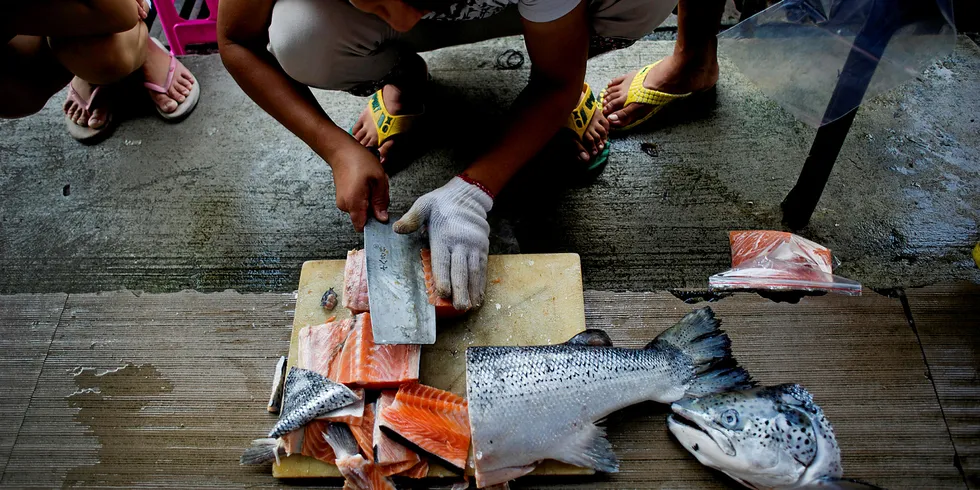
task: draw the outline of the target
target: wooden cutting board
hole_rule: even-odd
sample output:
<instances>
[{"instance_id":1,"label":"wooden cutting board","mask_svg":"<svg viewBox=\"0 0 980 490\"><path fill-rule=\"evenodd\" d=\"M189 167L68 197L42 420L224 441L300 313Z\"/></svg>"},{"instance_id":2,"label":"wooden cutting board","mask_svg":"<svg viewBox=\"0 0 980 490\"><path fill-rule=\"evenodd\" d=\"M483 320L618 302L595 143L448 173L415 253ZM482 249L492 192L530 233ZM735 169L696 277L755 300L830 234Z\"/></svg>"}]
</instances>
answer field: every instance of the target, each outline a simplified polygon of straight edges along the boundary
<instances>
[{"instance_id":1,"label":"wooden cutting board","mask_svg":"<svg viewBox=\"0 0 980 490\"><path fill-rule=\"evenodd\" d=\"M536 254L532 255L490 255L488 262L488 282L483 307L461 318L439 321L437 328L437 343L422 347L420 378L421 383L465 396L465 349L471 346L500 345L541 345L562 343L585 329L584 302L580 260L578 254ZM288 362L290 368L297 358L297 333L305 326L323 324L331 315L341 319L353 316L342 306L344 260L306 261L301 270ZM340 477L335 466L309 457L294 454L273 465L273 475L279 478ZM537 468L533 474L575 475L592 474L592 470L549 461ZM338 306L332 311L325 311L320 304L322 295L331 286L338 295ZM429 477L451 477L453 472L434 464L430 468Z\"/></svg>"}]
</instances>

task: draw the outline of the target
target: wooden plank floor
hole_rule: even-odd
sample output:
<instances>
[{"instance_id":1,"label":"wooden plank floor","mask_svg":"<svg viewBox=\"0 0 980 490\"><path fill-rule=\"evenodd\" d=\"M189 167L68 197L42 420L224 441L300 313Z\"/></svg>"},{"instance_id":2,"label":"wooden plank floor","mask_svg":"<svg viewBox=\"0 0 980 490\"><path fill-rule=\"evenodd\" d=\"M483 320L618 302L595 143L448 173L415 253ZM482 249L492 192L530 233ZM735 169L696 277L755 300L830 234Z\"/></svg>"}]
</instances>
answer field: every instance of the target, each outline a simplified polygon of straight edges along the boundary
<instances>
[{"instance_id":1,"label":"wooden plank floor","mask_svg":"<svg viewBox=\"0 0 980 490\"><path fill-rule=\"evenodd\" d=\"M964 283L960 284L906 290L906 294L912 317L916 325L934 384L943 407L946 422L961 465L970 488L980 488L980 371L980 286Z\"/></svg>"},{"instance_id":2,"label":"wooden plank floor","mask_svg":"<svg viewBox=\"0 0 980 490\"><path fill-rule=\"evenodd\" d=\"M195 293L142 294L119 292L68 296L63 313L55 297L1 297L0 336L48 317L50 346L40 343L47 355L32 395L8 389L23 380L0 375L0 388L27 409L21 424L0 419L5 435L20 425L0 485L16 487L96 486L114 488L275 486L268 469L241 468L236 461L242 449L272 425L264 406L273 360L287 349L294 297L280 294ZM798 382L809 388L834 425L842 448L846 474L890 488L967 488L954 462L954 449L915 334L907 320L900 300L871 293L857 299L832 296L804 299L798 304L775 303L750 295L730 297L717 302L689 305L666 293L620 293L587 291L586 310L589 326L607 329L618 345L641 346L693 308L709 304L723 320L738 358L762 384ZM557 480L527 479L516 483L513 488L633 488L710 489L737 488L731 481L698 465L670 436L665 427L666 408L648 402L613 415L608 422L611 441L622 462L621 474ZM4 367L24 356L6 348L0 354ZM977 434L963 433L964 444L976 444Z\"/></svg>"}]
</instances>

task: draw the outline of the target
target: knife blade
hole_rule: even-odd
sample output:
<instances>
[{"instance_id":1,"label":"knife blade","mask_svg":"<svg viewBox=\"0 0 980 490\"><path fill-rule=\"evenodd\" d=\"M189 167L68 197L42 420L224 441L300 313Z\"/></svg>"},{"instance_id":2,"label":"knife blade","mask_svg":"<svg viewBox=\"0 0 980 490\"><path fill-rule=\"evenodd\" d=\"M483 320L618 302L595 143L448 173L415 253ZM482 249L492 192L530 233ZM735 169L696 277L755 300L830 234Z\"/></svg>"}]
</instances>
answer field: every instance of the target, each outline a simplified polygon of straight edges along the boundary
<instances>
[{"instance_id":1,"label":"knife blade","mask_svg":"<svg viewBox=\"0 0 980 490\"><path fill-rule=\"evenodd\" d=\"M394 232L391 223L397 220L393 216L388 224L369 218L364 230L368 291L372 327L375 344L434 344L436 339L435 308L429 301L420 254L424 244L421 232L403 235Z\"/></svg>"}]
</instances>

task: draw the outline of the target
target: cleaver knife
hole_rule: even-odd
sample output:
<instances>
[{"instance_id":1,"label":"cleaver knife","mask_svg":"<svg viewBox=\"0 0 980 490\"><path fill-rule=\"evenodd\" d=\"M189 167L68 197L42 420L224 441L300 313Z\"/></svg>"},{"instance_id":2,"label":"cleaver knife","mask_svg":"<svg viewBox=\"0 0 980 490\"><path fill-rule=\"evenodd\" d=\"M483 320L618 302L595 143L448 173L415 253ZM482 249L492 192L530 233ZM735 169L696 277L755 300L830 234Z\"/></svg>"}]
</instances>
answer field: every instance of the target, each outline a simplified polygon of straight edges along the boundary
<instances>
[{"instance_id":1,"label":"cleaver knife","mask_svg":"<svg viewBox=\"0 0 980 490\"><path fill-rule=\"evenodd\" d=\"M423 242L421 231L403 235L394 232L391 224L397 219L392 216L387 225L369 217L364 230L369 306L375 344L434 344L436 339L435 307L430 303L426 287L421 257Z\"/></svg>"}]
</instances>

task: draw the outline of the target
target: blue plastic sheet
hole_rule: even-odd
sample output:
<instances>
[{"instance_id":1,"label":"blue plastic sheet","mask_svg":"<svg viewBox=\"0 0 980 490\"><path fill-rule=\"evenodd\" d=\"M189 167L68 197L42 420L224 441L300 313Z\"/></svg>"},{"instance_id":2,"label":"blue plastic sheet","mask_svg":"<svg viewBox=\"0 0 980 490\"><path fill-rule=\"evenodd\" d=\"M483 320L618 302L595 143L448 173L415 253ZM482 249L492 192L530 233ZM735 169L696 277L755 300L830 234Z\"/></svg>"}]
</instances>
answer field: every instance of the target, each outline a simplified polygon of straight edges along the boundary
<instances>
[{"instance_id":1,"label":"blue plastic sheet","mask_svg":"<svg viewBox=\"0 0 980 490\"><path fill-rule=\"evenodd\" d=\"M836 120L860 105L863 100L891 89L923 72L934 61L952 52L956 37L951 0L785 0L743 21L719 35L719 48L740 70L768 96L805 123L818 127Z\"/></svg>"}]
</instances>

